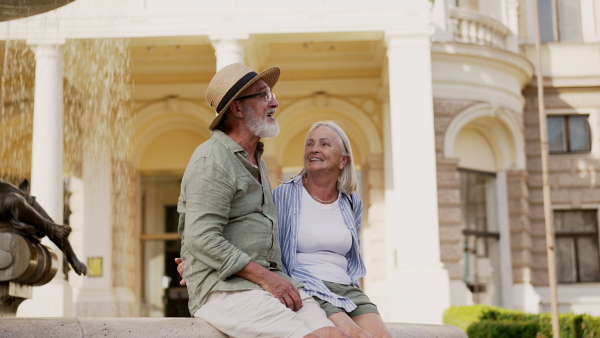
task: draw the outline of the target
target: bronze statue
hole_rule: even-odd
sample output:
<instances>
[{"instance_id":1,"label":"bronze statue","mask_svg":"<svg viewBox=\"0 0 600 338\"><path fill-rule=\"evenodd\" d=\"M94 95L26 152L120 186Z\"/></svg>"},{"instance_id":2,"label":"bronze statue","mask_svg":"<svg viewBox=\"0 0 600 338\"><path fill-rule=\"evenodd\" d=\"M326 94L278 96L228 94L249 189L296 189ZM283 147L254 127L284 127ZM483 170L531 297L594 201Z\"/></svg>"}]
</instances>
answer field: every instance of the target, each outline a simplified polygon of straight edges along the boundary
<instances>
[{"instance_id":1,"label":"bronze statue","mask_svg":"<svg viewBox=\"0 0 600 338\"><path fill-rule=\"evenodd\" d=\"M87 271L86 265L79 261L74 252L68 239L71 229L69 226L62 225L55 223L45 211L29 193L30 189L29 181L25 179L18 188L11 184L0 180L0 231L14 230L15 232L39 242L40 239L46 236L64 253L67 260L78 275L86 275Z\"/></svg>"}]
</instances>

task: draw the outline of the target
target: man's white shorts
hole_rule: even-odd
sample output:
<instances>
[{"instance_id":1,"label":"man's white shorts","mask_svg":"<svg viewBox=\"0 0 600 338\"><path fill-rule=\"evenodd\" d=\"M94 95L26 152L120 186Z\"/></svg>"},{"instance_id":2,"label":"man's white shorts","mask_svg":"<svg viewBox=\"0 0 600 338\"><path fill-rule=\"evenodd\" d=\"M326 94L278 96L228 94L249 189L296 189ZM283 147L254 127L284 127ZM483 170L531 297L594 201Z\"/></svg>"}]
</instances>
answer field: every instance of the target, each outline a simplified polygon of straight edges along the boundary
<instances>
[{"instance_id":1,"label":"man's white shorts","mask_svg":"<svg viewBox=\"0 0 600 338\"><path fill-rule=\"evenodd\" d=\"M335 325L327 317L316 301L303 290L299 289L303 306L299 311L295 312L289 309L270 293L261 289L230 292L220 291L211 292L204 305L194 313L194 317L202 318L219 330L232 337L303 337L320 328Z\"/></svg>"}]
</instances>

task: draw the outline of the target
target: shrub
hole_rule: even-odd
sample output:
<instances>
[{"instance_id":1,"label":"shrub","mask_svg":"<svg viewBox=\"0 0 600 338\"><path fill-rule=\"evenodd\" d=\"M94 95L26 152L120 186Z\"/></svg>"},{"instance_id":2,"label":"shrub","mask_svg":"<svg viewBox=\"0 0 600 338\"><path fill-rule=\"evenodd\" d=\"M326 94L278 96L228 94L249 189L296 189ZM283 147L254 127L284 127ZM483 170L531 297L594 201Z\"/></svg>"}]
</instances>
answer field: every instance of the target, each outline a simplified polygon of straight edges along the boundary
<instances>
[{"instance_id":1,"label":"shrub","mask_svg":"<svg viewBox=\"0 0 600 338\"><path fill-rule=\"evenodd\" d=\"M482 320L486 320L506 322L521 322L537 320L538 319L538 315L524 313L519 311L488 307L488 308L483 311L480 318Z\"/></svg>"},{"instance_id":2,"label":"shrub","mask_svg":"<svg viewBox=\"0 0 600 338\"><path fill-rule=\"evenodd\" d=\"M457 326L465 331L470 338L520 337L545 338L553 337L551 314L529 314L517 311L481 305L474 306L454 306L446 310L444 314L444 323ZM583 338L600 337L600 317L592 317L588 315L561 314L559 318L560 324L560 338Z\"/></svg>"},{"instance_id":3,"label":"shrub","mask_svg":"<svg viewBox=\"0 0 600 338\"><path fill-rule=\"evenodd\" d=\"M592 317L588 315L582 315L581 332L581 336L579 337L585 338L600 337L600 317Z\"/></svg>"},{"instance_id":4,"label":"shrub","mask_svg":"<svg viewBox=\"0 0 600 338\"><path fill-rule=\"evenodd\" d=\"M474 323L479 321L481 316L483 312L489 309L496 309L490 306L480 305L474 305L472 306L453 306L447 309L444 313L444 323L456 326L460 328L466 332L469 326Z\"/></svg>"},{"instance_id":5,"label":"shrub","mask_svg":"<svg viewBox=\"0 0 600 338\"><path fill-rule=\"evenodd\" d=\"M540 330L537 321L514 322L501 322L489 320L483 320L478 322L477 322L470 325L466 332L469 338L502 338L511 337L532 338L536 338L537 332Z\"/></svg>"}]
</instances>

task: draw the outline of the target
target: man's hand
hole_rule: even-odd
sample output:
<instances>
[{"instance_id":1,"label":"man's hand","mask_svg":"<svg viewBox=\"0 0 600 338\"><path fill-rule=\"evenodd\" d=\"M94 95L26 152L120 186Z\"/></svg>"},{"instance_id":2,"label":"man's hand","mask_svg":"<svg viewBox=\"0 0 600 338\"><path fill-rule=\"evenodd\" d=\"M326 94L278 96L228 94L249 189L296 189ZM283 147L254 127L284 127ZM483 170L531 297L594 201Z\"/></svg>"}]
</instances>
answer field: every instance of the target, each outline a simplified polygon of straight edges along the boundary
<instances>
[{"instance_id":1,"label":"man's hand","mask_svg":"<svg viewBox=\"0 0 600 338\"><path fill-rule=\"evenodd\" d=\"M274 295L284 305L294 311L298 311L302 306L302 302L299 291L297 289L290 281L271 271L267 271L265 281L263 284L259 284L264 290Z\"/></svg>"},{"instance_id":2,"label":"man's hand","mask_svg":"<svg viewBox=\"0 0 600 338\"><path fill-rule=\"evenodd\" d=\"M291 282L277 274L265 268L259 264L251 260L244 268L236 273L236 275L249 280L261 286L266 291L270 293L287 307L294 311L298 311L302 306L302 302L299 291L297 289Z\"/></svg>"},{"instance_id":3,"label":"man's hand","mask_svg":"<svg viewBox=\"0 0 600 338\"><path fill-rule=\"evenodd\" d=\"M178 264L177 269L178 272L181 278L180 285L186 285L186 282L184 278L183 280L183 275L185 264L185 263L181 258L177 257L176 259L175 257L175 263Z\"/></svg>"},{"instance_id":4,"label":"man's hand","mask_svg":"<svg viewBox=\"0 0 600 338\"><path fill-rule=\"evenodd\" d=\"M253 261L252 261L245 267L237 273L235 274L239 276L254 282L262 287L266 291L270 293L287 307L294 311L298 311L302 306L302 302L299 291L297 289L291 282L277 274L263 267L259 264ZM181 258L175 258L175 263L178 264L177 270L182 279L179 285L186 285L186 281L183 278L183 274L185 263Z\"/></svg>"}]
</instances>

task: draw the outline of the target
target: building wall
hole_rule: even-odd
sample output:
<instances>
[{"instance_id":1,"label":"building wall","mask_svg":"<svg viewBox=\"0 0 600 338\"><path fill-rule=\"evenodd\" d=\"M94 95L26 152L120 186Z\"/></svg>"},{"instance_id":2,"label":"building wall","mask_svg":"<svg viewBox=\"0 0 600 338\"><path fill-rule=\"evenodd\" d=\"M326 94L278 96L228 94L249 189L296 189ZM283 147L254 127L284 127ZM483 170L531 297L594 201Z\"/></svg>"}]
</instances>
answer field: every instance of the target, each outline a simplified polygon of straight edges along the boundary
<instances>
[{"instance_id":1,"label":"building wall","mask_svg":"<svg viewBox=\"0 0 600 338\"><path fill-rule=\"evenodd\" d=\"M548 159L548 168L549 182L551 189L551 202L554 209L573 209L592 208L597 209L600 205L600 195L597 178L600 173L600 158L597 154L599 145L598 136L600 129L598 122L598 110L600 106L600 94L594 93L593 89L582 91L575 89L545 88L548 93L545 97L546 113L550 115L554 112L573 113L577 111L590 111L590 122L592 141L592 152L588 154L578 154L550 155ZM538 105L537 96L534 92L534 88L529 88L526 95L525 124L527 139L527 163L529 175L528 181L529 191L530 218L532 235L533 270L532 281L535 286L548 286L544 214L543 209L543 192L542 167L540 157L540 147Z\"/></svg>"},{"instance_id":2,"label":"building wall","mask_svg":"<svg viewBox=\"0 0 600 338\"><path fill-rule=\"evenodd\" d=\"M458 158L444 158L443 151L443 145L444 135L453 118L462 111L477 102L457 100L434 99L434 111L436 138L436 150L437 168L440 241L441 259L448 271L451 281L462 283L463 275L463 268L460 262L463 257L463 239L461 223L460 188L460 182L458 174ZM469 301L463 300L453 300L452 304Z\"/></svg>"}]
</instances>

